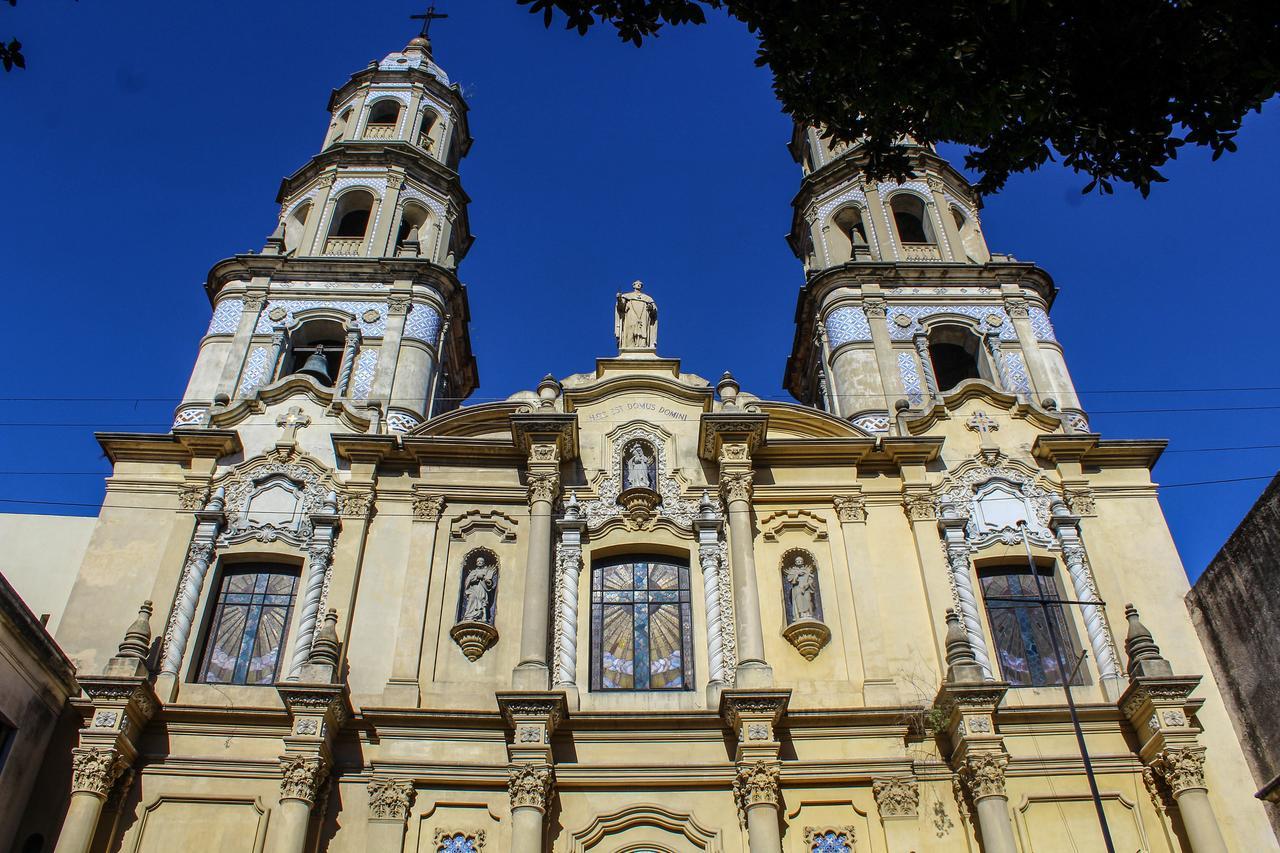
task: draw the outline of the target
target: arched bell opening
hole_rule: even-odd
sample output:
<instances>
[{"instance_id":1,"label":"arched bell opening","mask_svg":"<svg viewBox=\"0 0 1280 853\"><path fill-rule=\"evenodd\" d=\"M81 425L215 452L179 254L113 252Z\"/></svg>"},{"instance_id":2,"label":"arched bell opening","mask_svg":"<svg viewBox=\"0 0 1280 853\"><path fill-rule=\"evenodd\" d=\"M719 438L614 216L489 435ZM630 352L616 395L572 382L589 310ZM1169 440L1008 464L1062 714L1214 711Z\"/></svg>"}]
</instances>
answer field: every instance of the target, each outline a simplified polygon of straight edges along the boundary
<instances>
[{"instance_id":1,"label":"arched bell opening","mask_svg":"<svg viewBox=\"0 0 1280 853\"><path fill-rule=\"evenodd\" d=\"M375 201L373 194L367 190L355 189L343 194L338 200L333 212L325 245L325 255L353 256L360 254L363 247Z\"/></svg>"},{"instance_id":2,"label":"arched bell opening","mask_svg":"<svg viewBox=\"0 0 1280 853\"><path fill-rule=\"evenodd\" d=\"M890 200L890 208L899 244L906 260L942 260L937 238L924 201L912 192L898 192Z\"/></svg>"},{"instance_id":3,"label":"arched bell opening","mask_svg":"<svg viewBox=\"0 0 1280 853\"><path fill-rule=\"evenodd\" d=\"M852 204L839 209L832 218L832 222L835 227L836 237L834 241L832 263L840 263L856 259L860 256L867 257L869 250L867 227L860 209Z\"/></svg>"},{"instance_id":4,"label":"arched bell opening","mask_svg":"<svg viewBox=\"0 0 1280 853\"><path fill-rule=\"evenodd\" d=\"M394 137L401 110L401 105L399 101L391 98L385 98L373 103L370 108L364 135L366 139L390 139Z\"/></svg>"},{"instance_id":5,"label":"arched bell opening","mask_svg":"<svg viewBox=\"0 0 1280 853\"><path fill-rule=\"evenodd\" d=\"M944 393L965 381L972 379L980 379L994 383L994 375L983 349L981 337L967 326L949 323L942 323L930 327L927 332L928 340L928 351L938 391Z\"/></svg>"},{"instance_id":6,"label":"arched bell opening","mask_svg":"<svg viewBox=\"0 0 1280 853\"><path fill-rule=\"evenodd\" d=\"M280 376L299 374L309 376L322 385L332 388L338 375L345 344L345 333L342 325L334 320L315 319L305 322L290 334L290 346Z\"/></svg>"}]
</instances>

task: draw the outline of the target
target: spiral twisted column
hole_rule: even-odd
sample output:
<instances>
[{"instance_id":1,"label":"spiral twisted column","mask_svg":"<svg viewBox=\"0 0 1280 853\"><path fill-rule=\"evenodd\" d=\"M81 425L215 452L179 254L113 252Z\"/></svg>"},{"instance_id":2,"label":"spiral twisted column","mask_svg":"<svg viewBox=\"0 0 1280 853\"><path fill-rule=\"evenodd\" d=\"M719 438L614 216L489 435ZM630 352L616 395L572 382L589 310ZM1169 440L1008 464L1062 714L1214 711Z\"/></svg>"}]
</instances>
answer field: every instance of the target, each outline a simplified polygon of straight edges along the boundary
<instances>
[{"instance_id":1,"label":"spiral twisted column","mask_svg":"<svg viewBox=\"0 0 1280 853\"><path fill-rule=\"evenodd\" d=\"M299 621L298 635L290 665L289 680L297 680L300 669L307 663L320 613L327 575L330 570L334 544L339 524L336 493L331 492L326 497L321 512L311 515L313 533L308 549L308 558Z\"/></svg>"},{"instance_id":2,"label":"spiral twisted column","mask_svg":"<svg viewBox=\"0 0 1280 853\"><path fill-rule=\"evenodd\" d=\"M582 567L582 539L586 524L575 495L565 508L564 516L556 522L559 532L556 561L556 602L557 616L554 639L555 654L553 682L558 688L576 689L578 612L579 608L579 580Z\"/></svg>"},{"instance_id":3,"label":"spiral twisted column","mask_svg":"<svg viewBox=\"0 0 1280 853\"><path fill-rule=\"evenodd\" d=\"M974 656L982 670L985 678L991 680L994 676L985 637L982 630L977 601L971 578L970 550L966 535L967 519L945 509L937 522L943 539L953 596Z\"/></svg>"},{"instance_id":4,"label":"spiral twisted column","mask_svg":"<svg viewBox=\"0 0 1280 853\"><path fill-rule=\"evenodd\" d=\"M1093 653L1098 666L1100 679L1118 694L1123 682L1116 647L1106 619L1079 530L1079 517L1071 514L1065 503L1056 499L1052 506L1050 526L1058 539L1077 600L1088 603L1081 605L1081 613Z\"/></svg>"},{"instance_id":5,"label":"spiral twisted column","mask_svg":"<svg viewBox=\"0 0 1280 853\"><path fill-rule=\"evenodd\" d=\"M204 581L214 554L216 537L225 521L224 507L225 489L219 488L211 496L203 509L196 512L197 523L188 551L165 631L161 659L161 675L168 681L176 682L185 650L190 637L196 609L202 592Z\"/></svg>"}]
</instances>

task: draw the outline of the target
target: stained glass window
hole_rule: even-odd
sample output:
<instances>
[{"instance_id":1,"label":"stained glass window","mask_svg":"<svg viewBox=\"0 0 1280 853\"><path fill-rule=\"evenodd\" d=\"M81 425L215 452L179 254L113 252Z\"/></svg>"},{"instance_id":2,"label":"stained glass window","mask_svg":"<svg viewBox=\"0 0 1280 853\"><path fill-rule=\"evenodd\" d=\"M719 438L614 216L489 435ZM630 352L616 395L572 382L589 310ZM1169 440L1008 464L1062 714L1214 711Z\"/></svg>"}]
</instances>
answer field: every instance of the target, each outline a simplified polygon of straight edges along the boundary
<instances>
[{"instance_id":1,"label":"stained glass window","mask_svg":"<svg viewBox=\"0 0 1280 853\"><path fill-rule=\"evenodd\" d=\"M229 568L223 575L200 673L203 682L253 685L274 683L277 677L293 603L297 571L288 567L254 564Z\"/></svg>"},{"instance_id":2,"label":"stained glass window","mask_svg":"<svg viewBox=\"0 0 1280 853\"><path fill-rule=\"evenodd\" d=\"M445 834L438 836L438 844L437 853L478 853L474 838L462 833L453 834Z\"/></svg>"},{"instance_id":3,"label":"stained glass window","mask_svg":"<svg viewBox=\"0 0 1280 853\"><path fill-rule=\"evenodd\" d=\"M1055 602L1062 597L1051 569L1038 567L1039 584L1050 603L1046 609L1040 602L1036 578L1028 567L987 569L981 572L982 589L1003 679L1014 686L1042 686L1061 685L1066 676L1056 657L1050 635L1048 614L1052 615L1064 658L1066 674L1071 671L1080 652L1062 605ZM1073 684L1087 683L1082 665Z\"/></svg>"},{"instance_id":4,"label":"stained glass window","mask_svg":"<svg viewBox=\"0 0 1280 853\"><path fill-rule=\"evenodd\" d=\"M849 853L853 850L850 834L845 831L831 829L813 834L810 846L811 853Z\"/></svg>"},{"instance_id":5,"label":"stained glass window","mask_svg":"<svg viewBox=\"0 0 1280 853\"><path fill-rule=\"evenodd\" d=\"M689 568L683 565L659 558L627 558L594 565L592 576L592 636L591 685L593 690L693 690Z\"/></svg>"}]
</instances>

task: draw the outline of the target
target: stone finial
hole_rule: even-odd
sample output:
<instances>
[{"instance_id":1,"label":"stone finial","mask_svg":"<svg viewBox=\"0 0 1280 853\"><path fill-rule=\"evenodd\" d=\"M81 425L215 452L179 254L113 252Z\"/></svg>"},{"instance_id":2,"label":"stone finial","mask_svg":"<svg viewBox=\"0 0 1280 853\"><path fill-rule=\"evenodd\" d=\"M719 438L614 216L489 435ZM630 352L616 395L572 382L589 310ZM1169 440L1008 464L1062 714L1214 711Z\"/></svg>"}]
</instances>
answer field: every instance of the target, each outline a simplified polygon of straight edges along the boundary
<instances>
[{"instance_id":1,"label":"stone finial","mask_svg":"<svg viewBox=\"0 0 1280 853\"><path fill-rule=\"evenodd\" d=\"M715 506L711 500L707 489L704 489L699 502L699 517L705 520L713 520L715 516Z\"/></svg>"},{"instance_id":2,"label":"stone finial","mask_svg":"<svg viewBox=\"0 0 1280 853\"><path fill-rule=\"evenodd\" d=\"M576 493L576 489L570 489L569 501L565 505L565 518L569 520L578 520L581 516L581 506Z\"/></svg>"},{"instance_id":3,"label":"stone finial","mask_svg":"<svg viewBox=\"0 0 1280 853\"><path fill-rule=\"evenodd\" d=\"M947 672L946 680L950 683L962 683L983 682L984 674L972 650L967 633L957 612L951 608L947 608L946 615L947 631L945 641Z\"/></svg>"},{"instance_id":4,"label":"stone finial","mask_svg":"<svg viewBox=\"0 0 1280 853\"><path fill-rule=\"evenodd\" d=\"M220 512L224 510L226 493L225 488L220 486L212 493L208 502L205 507L206 510L214 512Z\"/></svg>"},{"instance_id":5,"label":"stone finial","mask_svg":"<svg viewBox=\"0 0 1280 853\"><path fill-rule=\"evenodd\" d=\"M543 377L536 389L539 400L539 404L541 408L548 409L554 408L556 400L560 394L561 390L561 385L550 372Z\"/></svg>"},{"instance_id":6,"label":"stone finial","mask_svg":"<svg viewBox=\"0 0 1280 853\"><path fill-rule=\"evenodd\" d=\"M123 640L119 645L116 657L121 658L130 658L138 660L145 660L149 654L152 635L150 624L150 618L153 611L153 603L150 599L141 605L137 618L127 629Z\"/></svg>"},{"instance_id":7,"label":"stone finial","mask_svg":"<svg viewBox=\"0 0 1280 853\"><path fill-rule=\"evenodd\" d=\"M313 665L326 666L336 670L338 664L339 648L339 642L336 629L337 617L337 611L331 608L327 611L313 641L308 662Z\"/></svg>"},{"instance_id":8,"label":"stone finial","mask_svg":"<svg viewBox=\"0 0 1280 853\"><path fill-rule=\"evenodd\" d=\"M729 371L725 371L716 386L716 390L721 399L723 406L730 408L736 407L736 401L740 388L739 384Z\"/></svg>"},{"instance_id":9,"label":"stone finial","mask_svg":"<svg viewBox=\"0 0 1280 853\"><path fill-rule=\"evenodd\" d=\"M331 490L325 495L322 506L322 511L326 514L333 515L337 513L338 509L338 499L336 491Z\"/></svg>"},{"instance_id":10,"label":"stone finial","mask_svg":"<svg viewBox=\"0 0 1280 853\"><path fill-rule=\"evenodd\" d=\"M1133 604L1126 604L1125 613L1128 624L1128 631L1125 641L1125 649L1128 656L1128 673L1133 677L1151 676L1169 676L1173 674L1171 664L1163 657L1150 631L1140 620L1139 614Z\"/></svg>"}]
</instances>

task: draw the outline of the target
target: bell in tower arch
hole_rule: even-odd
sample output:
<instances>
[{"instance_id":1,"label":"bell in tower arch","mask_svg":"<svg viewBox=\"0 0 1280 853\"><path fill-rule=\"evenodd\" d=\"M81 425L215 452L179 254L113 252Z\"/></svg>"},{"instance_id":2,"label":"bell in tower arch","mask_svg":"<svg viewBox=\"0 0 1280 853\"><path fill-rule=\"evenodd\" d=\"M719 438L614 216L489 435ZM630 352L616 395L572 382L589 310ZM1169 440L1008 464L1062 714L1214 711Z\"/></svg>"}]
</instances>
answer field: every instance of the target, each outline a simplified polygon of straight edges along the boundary
<instances>
[{"instance_id":1,"label":"bell in tower arch","mask_svg":"<svg viewBox=\"0 0 1280 853\"><path fill-rule=\"evenodd\" d=\"M316 345L313 351L308 357L298 373L310 375L326 385L331 385L333 380L330 375L323 345Z\"/></svg>"}]
</instances>

